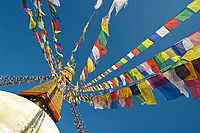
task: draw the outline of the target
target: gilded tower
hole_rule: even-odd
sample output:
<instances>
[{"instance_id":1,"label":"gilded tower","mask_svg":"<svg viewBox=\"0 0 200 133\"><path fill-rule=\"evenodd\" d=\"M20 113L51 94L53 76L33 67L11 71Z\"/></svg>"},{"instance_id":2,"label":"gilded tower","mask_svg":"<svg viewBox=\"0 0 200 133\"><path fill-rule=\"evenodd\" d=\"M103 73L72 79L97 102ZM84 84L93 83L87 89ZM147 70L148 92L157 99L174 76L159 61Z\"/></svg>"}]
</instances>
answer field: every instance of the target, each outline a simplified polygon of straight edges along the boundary
<instances>
[{"instance_id":1,"label":"gilded tower","mask_svg":"<svg viewBox=\"0 0 200 133\"><path fill-rule=\"evenodd\" d=\"M58 91L58 88L55 80L50 80L52 81L49 81L34 87L28 90L25 90L19 93L19 95L24 97L28 99L33 102L45 111L51 117L54 122L58 122L60 119L61 118L60 113L62 107L63 97L63 93L60 91Z\"/></svg>"}]
</instances>

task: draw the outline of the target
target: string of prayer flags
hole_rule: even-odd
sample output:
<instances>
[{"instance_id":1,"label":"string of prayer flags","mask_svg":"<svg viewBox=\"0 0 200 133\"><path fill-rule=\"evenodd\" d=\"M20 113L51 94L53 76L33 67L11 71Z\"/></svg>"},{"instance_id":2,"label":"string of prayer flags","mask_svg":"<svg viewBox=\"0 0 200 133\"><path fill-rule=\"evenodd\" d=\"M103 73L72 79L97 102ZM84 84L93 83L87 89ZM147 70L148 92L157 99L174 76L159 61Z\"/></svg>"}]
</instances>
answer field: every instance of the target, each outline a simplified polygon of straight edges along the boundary
<instances>
[{"instance_id":1,"label":"string of prayer flags","mask_svg":"<svg viewBox=\"0 0 200 133\"><path fill-rule=\"evenodd\" d=\"M24 76L10 75L12 76L8 75L10 76L1 76L0 79L0 86L11 85L17 84L28 83L32 82L41 81L39 82L46 80L53 79L53 76Z\"/></svg>"},{"instance_id":2,"label":"string of prayer flags","mask_svg":"<svg viewBox=\"0 0 200 133\"><path fill-rule=\"evenodd\" d=\"M101 26L101 30L97 39L95 43L95 45L92 50L92 54L91 52L90 57L88 57L86 65L88 72L84 74L85 70L83 70L79 79L79 81L85 82L87 77L83 77L85 76L89 73L94 71L96 66L100 60L101 57L107 53L107 50L105 49L107 44L107 42L106 38L104 34L105 33L108 35L106 36L110 36L108 26L111 14L115 6L116 10L116 15L123 6L127 5L128 0L113 0L113 2L109 11L107 15L103 18L102 19ZM79 43L80 41L83 38L80 38Z\"/></svg>"},{"instance_id":3,"label":"string of prayer flags","mask_svg":"<svg viewBox=\"0 0 200 133\"><path fill-rule=\"evenodd\" d=\"M200 71L199 73L200 67L200 58L194 60L181 65L174 68L170 68L170 69L163 73L160 73L149 78L148 79L118 90L104 94L100 93L102 94L93 97L94 103L94 107L99 107L94 109L104 109L105 107L113 109L115 109L119 107L117 106L124 107L126 104L127 108L134 106L133 105L131 99L133 95L143 106L146 102L148 106L149 105L152 105L157 104L151 88L154 90L158 89L166 98L168 100L172 100L177 98L183 95L183 94L188 97L190 97L189 96L183 84L184 83L179 81L183 80L192 93L194 99L200 97ZM169 71L168 75L165 73ZM168 79L174 79L170 81ZM164 76L167 75L167 77ZM182 89L179 88L182 87Z\"/></svg>"},{"instance_id":4,"label":"string of prayer flags","mask_svg":"<svg viewBox=\"0 0 200 133\"><path fill-rule=\"evenodd\" d=\"M60 68L62 67L62 63L61 59L63 58L63 55L60 53L62 49L61 42L61 40L58 36L57 38L57 34L61 32L62 31L58 31L59 27L60 29L60 24L58 23L58 19L60 22L60 18L59 18L55 8L51 3L54 2L53 4L58 5L56 6L60 6L60 5L59 1L50 1L48 0L48 2L50 13L52 26L53 32L53 40L55 45L55 49L57 57L57 63L59 72L60 74ZM60 52L58 50L59 48Z\"/></svg>"},{"instance_id":5,"label":"string of prayer flags","mask_svg":"<svg viewBox=\"0 0 200 133\"><path fill-rule=\"evenodd\" d=\"M115 64L111 66L111 67L101 74L99 75L101 78L102 79L107 75L111 73L119 68L125 64L134 57L138 55L143 51L148 48L155 43L167 35L171 30L179 25L187 19L189 18L196 12L199 11L199 3L198 1L194 1L190 4L180 12L173 18L166 23L159 29L149 37L140 44L134 49L128 53L128 54ZM114 8L115 4L115 2L118 3L118 2L123 5L121 7L126 4L127 1L125 0L114 0L110 10L109 12L110 14ZM106 22L109 22L109 14L104 18L105 23ZM91 81L95 81L93 83L90 81L89 83L91 84L96 83L95 78ZM186 40L184 40L186 41L181 43L191 43ZM187 51L187 48L183 45L178 48L184 47ZM163 64L160 62L162 64L160 70L161 69L163 68L165 64ZM112 71L107 71L110 69L112 69ZM192 42L192 38L190 37L187 38L191 38L191 42ZM191 47L193 45L191 45L187 47ZM118 9L122 9L120 8L115 8ZM98 82L100 80L99 78ZM183 52L185 51L180 51ZM117 3L116 5L118 5ZM192 12L193 10L194 12ZM198 34L200 34L199 32ZM195 39L194 40L195 42Z\"/></svg>"},{"instance_id":6,"label":"string of prayer flags","mask_svg":"<svg viewBox=\"0 0 200 133\"><path fill-rule=\"evenodd\" d=\"M75 42L75 47L73 51L72 52L72 56L71 54L71 58L78 49L78 47L82 40L84 41L85 39L85 34L88 27L91 21L95 14L96 10L98 10L102 4L103 2L103 0L97 0L96 4L94 6L94 10L93 10L91 15L87 23L86 24L86 25L83 30L81 37L80 37L78 42L76 44ZM68 65L70 65L70 59L68 62Z\"/></svg>"},{"instance_id":7,"label":"string of prayer flags","mask_svg":"<svg viewBox=\"0 0 200 133\"><path fill-rule=\"evenodd\" d=\"M183 95L183 94L187 97L189 97L189 95L185 89L185 88L182 81L181 83L181 78L184 80L184 82L189 81L187 86L193 85L191 89L191 86L190 88L195 99L196 98L200 96L200 92L198 86L198 84L199 80L197 75L199 74L200 66L199 68L200 63L199 59L195 59L197 60L192 61L192 65L191 62L188 66L187 63L177 67L176 69L171 68L161 74L156 75L151 77L146 80L147 85L149 85L149 87L155 89L159 89L164 95L168 100L171 100ZM133 96L135 97L134 95L137 95L136 99L138 99L142 105L143 103L144 105L144 97L140 95L139 96L136 94L140 94L140 91L135 87L140 83L144 81L142 81L138 83L130 86ZM121 97L129 97L131 94L127 87L123 88L125 89L120 90L121 94ZM111 108L115 108L117 107L114 101L113 101L110 103L114 105L111 106ZM123 100L125 105L125 99L120 99L120 106L123 105L123 101L122 103ZM101 103L101 107L103 110L104 105L105 104ZM112 86L110 80L110 84L108 81L107 85ZM197 85L194 84L197 83ZM165 76L166 74L166 78Z\"/></svg>"},{"instance_id":8,"label":"string of prayer flags","mask_svg":"<svg viewBox=\"0 0 200 133\"><path fill-rule=\"evenodd\" d=\"M33 16L32 12L28 7L28 10L26 6L27 4L27 0L22 0L23 7L25 11L26 11L29 16L30 21L29 28L30 29L32 29L36 27L36 24L34 20L33 21Z\"/></svg>"},{"instance_id":9,"label":"string of prayer flags","mask_svg":"<svg viewBox=\"0 0 200 133\"><path fill-rule=\"evenodd\" d=\"M74 125L76 126L77 130L77 132L82 133L88 133L88 131L84 122L78 109L76 104L74 103L70 103L71 110L73 115L74 121Z\"/></svg>"},{"instance_id":10,"label":"string of prayer flags","mask_svg":"<svg viewBox=\"0 0 200 133\"><path fill-rule=\"evenodd\" d=\"M37 19L37 23L35 23L33 19L33 15L31 11L26 8L27 1L26 0L22 0L23 7L25 10L29 15L30 21L31 19L30 28L34 33L36 37L36 39L40 45L43 51L44 56L46 60L47 61L51 71L52 75L56 75L55 68L54 70L54 65L56 66L52 52L49 46L49 41L48 43L47 35L46 31L44 27L44 23L42 17L42 15L46 15L42 12L41 7L41 1L37 0L34 2L37 10L38 10ZM41 31L41 34L36 30L37 26ZM42 41L43 39L43 43Z\"/></svg>"},{"instance_id":11,"label":"string of prayer flags","mask_svg":"<svg viewBox=\"0 0 200 133\"><path fill-rule=\"evenodd\" d=\"M90 73L94 71L96 66L100 60L100 58L106 54L107 52L106 48L107 42L106 38L103 31L101 30L97 39L94 46L93 45L92 51L90 55L87 60L86 64L83 71L82 72L81 77L80 75L80 80L84 82L85 82L87 77L88 73Z\"/></svg>"},{"instance_id":12,"label":"string of prayer flags","mask_svg":"<svg viewBox=\"0 0 200 133\"><path fill-rule=\"evenodd\" d=\"M147 83L148 82L143 82L140 84L136 84L138 85L123 88L109 93L103 94L96 96L94 96L92 100L93 100L95 110L96 109L104 109L105 107L113 109L117 109L119 107L117 106L123 107L126 105L127 108L129 108L133 106L132 101L132 96L134 96L142 105L146 103L150 105L157 104L154 97L152 92L150 88ZM143 85L146 84L146 86Z\"/></svg>"},{"instance_id":13,"label":"string of prayer flags","mask_svg":"<svg viewBox=\"0 0 200 133\"><path fill-rule=\"evenodd\" d=\"M66 86L66 82L67 82L63 74L64 73L61 73L60 69L62 69L62 63L61 58L62 60L63 56L61 52L62 48L61 43L61 39L56 35L61 32L59 31L60 25L57 21L61 21L60 18L59 18L55 8L52 4L54 4L58 6L60 6L60 4L58 0L54 0L48 1L49 8L50 12L52 26L53 36L53 40L55 44L55 51L57 59L57 61L56 62L52 51L49 45L49 40L48 42L47 34L44 23L43 18L45 15L42 11L41 6L42 5L41 0L35 0L33 4L35 6L34 10L37 9L37 13L36 11L34 12L38 14L35 16L37 20L36 23L37 21L36 26L31 30L34 32L36 39L41 47L43 51L44 56L50 68L50 70L53 76L54 76L59 89L60 90L64 90ZM22 0L23 4L23 7L26 7L24 2ZM57 72L55 68L57 68L58 72ZM41 31L41 33L38 32Z\"/></svg>"},{"instance_id":14,"label":"string of prayer flags","mask_svg":"<svg viewBox=\"0 0 200 133\"><path fill-rule=\"evenodd\" d=\"M161 72L168 68L173 62L179 62L179 61L181 58L185 60L186 61L190 61L200 57L199 53L197 52L200 50L199 47L200 47L197 43L196 45L192 43L192 42L190 39L191 37L196 39L196 41L200 40L200 38L195 38L196 34L199 33L199 30L189 36L185 38L177 43L173 45L167 49L159 53L155 56L147 61L124 73L117 77L118 82L119 82L124 85L132 83L143 79L149 76L151 76ZM100 76L96 78L97 79L92 81L94 82L90 82L85 86L86 88L99 80L106 76L104 73L103 76ZM116 64L120 64L125 61L122 60ZM118 65L114 65L116 69L118 66ZM113 69L111 70L115 70L113 66L112 67ZM186 92L185 95L187 96Z\"/></svg>"}]
</instances>

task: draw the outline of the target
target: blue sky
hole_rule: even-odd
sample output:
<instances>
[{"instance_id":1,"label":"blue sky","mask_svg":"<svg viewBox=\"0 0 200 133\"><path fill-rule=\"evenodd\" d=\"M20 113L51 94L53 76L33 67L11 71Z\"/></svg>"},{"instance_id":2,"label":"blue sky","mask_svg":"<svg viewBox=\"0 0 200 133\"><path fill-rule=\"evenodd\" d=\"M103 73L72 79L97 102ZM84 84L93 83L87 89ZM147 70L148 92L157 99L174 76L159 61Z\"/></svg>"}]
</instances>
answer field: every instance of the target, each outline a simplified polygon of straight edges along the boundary
<instances>
[{"instance_id":1,"label":"blue sky","mask_svg":"<svg viewBox=\"0 0 200 133\"><path fill-rule=\"evenodd\" d=\"M128 133L132 132L149 133L178 133L199 132L199 128L200 106L199 99L193 100L191 93L189 99L182 97L168 102L161 93L154 89L154 94L156 98L158 105L152 106L141 106L137 101L133 101L134 106L128 109L124 108L115 110L95 110L86 103L79 104L79 108L90 133L109 133L113 132L118 133ZM101 61L97 67L95 72L89 74L88 80L93 79L123 57L173 17L193 0L153 0L149 1L133 0L129 0L129 4L126 8L121 10L115 18L113 12L109 27L111 37L107 37L108 42L107 47L108 53L102 57ZM1 75L29 75L33 76L50 75L50 71L47 64L44 59L40 48L36 41L33 32L28 29L29 19L22 7L21 0L15 1L1 0L1 19L0 23L1 27L0 37L1 43L0 55L1 59L0 71ZM62 41L63 53L64 57L63 62L66 63L70 56L75 44L78 40L87 21L93 9L93 6L96 0L77 0L69 1L60 0L61 7L56 8L59 15L62 20L61 26L62 32L60 33ZM128 70L152 57L159 52L165 49L194 32L200 28L199 24L200 20L200 13L197 13L173 30L163 39L159 41L141 54L119 69L108 76L107 79L110 79ZM94 44L100 30L101 18L106 15L112 2L107 0L96 13L90 24L86 34L86 38L85 42L81 43L78 51L75 56L77 62L76 73L73 83L77 80L82 70ZM74 125L69 105L65 101L61 114L62 118L57 124L61 133L75 133L76 129ZM12 92L16 94L22 90L26 90L40 83L30 83L30 84L1 87L1 90ZM43 0L43 10L46 14L45 21L46 28L48 29L49 35L51 35L51 28L47 6L47 1ZM52 49L53 49L52 37L50 40Z\"/></svg>"}]
</instances>

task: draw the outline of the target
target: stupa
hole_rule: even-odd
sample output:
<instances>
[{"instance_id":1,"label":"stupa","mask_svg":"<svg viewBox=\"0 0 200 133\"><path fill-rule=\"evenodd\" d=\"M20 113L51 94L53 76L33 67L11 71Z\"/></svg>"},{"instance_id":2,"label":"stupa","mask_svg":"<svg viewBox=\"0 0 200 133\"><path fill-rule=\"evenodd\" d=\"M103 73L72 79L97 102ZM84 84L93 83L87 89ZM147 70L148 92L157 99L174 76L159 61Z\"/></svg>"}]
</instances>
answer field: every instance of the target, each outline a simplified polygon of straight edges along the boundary
<instances>
[{"instance_id":1,"label":"stupa","mask_svg":"<svg viewBox=\"0 0 200 133\"><path fill-rule=\"evenodd\" d=\"M62 106L63 99L63 95L62 91L59 91L57 84L55 80L50 80L52 81L49 81L34 87L28 90L24 90L19 93L19 95L13 94L8 92L0 91L0 133L60 133L55 123L59 121L61 117L60 113ZM65 71L65 76L67 79L70 83L75 74L74 70L75 66L75 65L70 66L72 67L65 67L66 73ZM68 77L72 77L69 80Z\"/></svg>"}]
</instances>

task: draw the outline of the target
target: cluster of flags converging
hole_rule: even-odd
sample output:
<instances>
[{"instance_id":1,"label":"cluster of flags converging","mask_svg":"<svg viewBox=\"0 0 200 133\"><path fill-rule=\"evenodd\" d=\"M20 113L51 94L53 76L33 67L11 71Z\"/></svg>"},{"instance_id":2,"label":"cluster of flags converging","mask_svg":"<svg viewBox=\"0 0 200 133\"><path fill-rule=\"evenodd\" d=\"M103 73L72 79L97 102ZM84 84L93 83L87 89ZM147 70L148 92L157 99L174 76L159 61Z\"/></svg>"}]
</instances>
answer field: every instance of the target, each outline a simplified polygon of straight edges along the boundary
<instances>
[{"instance_id":1,"label":"cluster of flags converging","mask_svg":"<svg viewBox=\"0 0 200 133\"><path fill-rule=\"evenodd\" d=\"M189 99L189 94L185 88L185 85L191 90L192 94L195 99L200 96L199 85L199 71L200 63L199 65L200 51L200 29L192 34L163 51L147 61L124 73L110 80L94 86L90 87L82 88L79 93L71 93L71 100L68 95L67 101L79 103L81 101L87 101L90 105L94 104L96 108L101 108L108 106L106 101L104 101L106 96L108 101L112 96L117 97L118 101L114 97L115 103L114 101L115 107L118 102L118 104L123 101L128 104L131 100L132 95L142 104L146 103L149 104L156 104L155 99L151 90L158 89L165 96L167 100L172 100L184 95ZM125 97L119 98L120 95L126 95ZM113 108L111 102L109 107Z\"/></svg>"},{"instance_id":2,"label":"cluster of flags converging","mask_svg":"<svg viewBox=\"0 0 200 133\"><path fill-rule=\"evenodd\" d=\"M101 7L103 0L97 0L91 15L87 22L79 39L76 43L66 67L62 65L62 60L63 56L62 51L62 42L60 38L60 23L61 21L54 5L59 6L61 5L59 0L48 0L48 4L52 27L53 42L55 46L56 60L54 57L48 38L47 32L43 18L46 14L42 10L42 0L34 0L32 3L33 12L27 6L27 0L22 0L23 7L29 18L29 27L33 32L37 41L41 48L45 59L49 66L52 76L0 76L0 86L9 85L54 79L56 80L59 90L62 90L64 99L69 102L74 119L74 123L77 129L77 132L88 132L84 122L76 105L82 101L87 102L96 109L100 109L109 108L114 109L126 106L128 108L133 106L132 101L133 97L142 104L153 105L158 104L153 93L155 89L159 90L167 100L172 100L182 96L189 98L189 94L186 86L189 88L194 99L200 97L200 34L200 30L197 31L146 61L127 71L107 81L97 84L102 79L125 64L155 43L165 37L173 29L182 23L200 10L200 0L195 0L184 8L184 9L171 19L135 48L104 72L89 82L87 82L88 74L94 72L101 58L108 52L106 48L108 42L107 41L106 36L110 36L109 29L109 25L112 13L115 8L116 12L115 17L120 10L128 5L128 0L113 0L112 4L106 16L103 17L101 21L101 28L96 40L76 85L70 84L75 74L75 60L74 55L78 48L81 42L85 40L85 35L91 21L94 16L96 11Z\"/></svg>"},{"instance_id":3,"label":"cluster of flags converging","mask_svg":"<svg viewBox=\"0 0 200 133\"><path fill-rule=\"evenodd\" d=\"M65 90L67 82L66 77L68 77L71 75L68 73L63 73L63 71L65 71L62 65L62 61L63 55L61 51L62 49L62 43L60 38L58 34L58 33L62 32L60 30L60 26L59 22L61 22L61 21L55 8L54 5L59 6L60 6L60 2L57 0L48 0L48 4L51 20L53 36L53 41L55 45L56 59L57 60L55 60L52 49L50 47L48 39L47 31L45 28L45 24L43 20L43 18L45 15L42 10L41 5L42 7L42 0L34 0L33 6L35 17L33 17L33 14L30 8L27 8L27 0L22 0L23 6L26 12L28 13L30 21L29 28L30 29L34 32L36 39L41 47L43 51L44 56L50 68L52 76L54 76L54 78L57 82L58 88L61 90ZM36 21L33 20L35 19Z\"/></svg>"},{"instance_id":4,"label":"cluster of flags converging","mask_svg":"<svg viewBox=\"0 0 200 133\"><path fill-rule=\"evenodd\" d=\"M142 104L152 105L157 104L156 99L152 91L156 89L160 91L167 100L172 100L182 96L189 98L189 95L186 85L190 90L194 99L200 97L200 92L199 88L200 80L200 51L199 53L200 48L200 44L196 44L188 51L178 60L172 65L171 65L165 69L159 69L160 65L155 62L152 58L149 64L149 68L154 74L149 76L145 78L143 76L140 72L146 72L144 71L138 71L134 76L141 79L136 82L127 82L132 77L125 78L126 85L118 86L112 86L111 88L111 83L118 85L123 81L118 80L118 82L112 82L107 84L109 90L104 89L104 90L98 93L96 92L88 94L83 95L83 92L79 95L73 95L73 99L70 100L78 103L80 101L87 101L90 105L94 105L94 109L104 109L105 107L113 109L119 108L117 106L124 107L126 104L127 108L128 108L133 106L132 102L133 96L137 100ZM199 33L195 31L194 36L188 36L195 40L196 43L200 41L200 40L195 37L198 33L198 37L200 37ZM182 41L176 44L180 45L172 45L176 47L181 45ZM180 51L183 48L179 47ZM117 89L114 91L114 87Z\"/></svg>"},{"instance_id":5,"label":"cluster of flags converging","mask_svg":"<svg viewBox=\"0 0 200 133\"><path fill-rule=\"evenodd\" d=\"M143 51L148 48L156 42L163 38L164 37L173 29L182 23L187 19L191 17L192 15L200 10L200 2L197 0L195 0L184 8L181 12L179 12L176 16L166 23L159 29L153 34L139 45L134 49L131 51L124 57L117 62L104 72L95 78L91 81L86 84L85 87L87 87L97 82L102 79L106 76L119 68L125 64L130 60L141 53Z\"/></svg>"},{"instance_id":6,"label":"cluster of flags converging","mask_svg":"<svg viewBox=\"0 0 200 133\"><path fill-rule=\"evenodd\" d=\"M33 14L30 8L27 8L27 0L22 0L22 2L24 10L28 13L30 21L29 28L30 30L31 28L34 33L37 41L40 46L41 46L44 56L46 60L49 65L52 75L56 75L55 66L58 67L54 64L56 63L54 57L52 53L52 51L49 45L49 42L47 37L47 33L45 27L44 21L43 20L43 16L45 16L46 15L42 12L41 5L42 5L41 0L34 0L33 8L38 10L34 10L36 18L36 23L33 18ZM40 31L41 31L41 33L37 32Z\"/></svg>"},{"instance_id":7,"label":"cluster of flags converging","mask_svg":"<svg viewBox=\"0 0 200 133\"><path fill-rule=\"evenodd\" d=\"M106 48L107 44L106 36L104 35L110 36L108 27L112 12L115 8L117 14L120 10L128 4L128 0L114 0L106 16L102 18L101 29L93 47L84 67L76 86L70 84L72 88L71 91L70 96L79 94L79 91L83 96L82 92L90 92L103 91L116 88L120 88L122 86L126 86L157 74L164 71L169 68L171 64L168 63L169 58L173 62L184 63L189 60L184 59L185 53L188 52L199 43L198 38L199 31L198 31L177 43L166 50L158 54L149 60L122 74L112 79L102 83L94 85L97 82L102 79L106 76L119 68L125 64L130 60L152 45L159 40L166 36L171 30L179 25L194 14L200 10L200 2L197 0L194 1L188 5L180 12L176 16L166 23L159 29L134 49L130 51L127 55L93 80L90 82L86 83L87 81L88 74L93 72L98 64L100 60L107 52ZM24 10L28 13L30 21L29 28L33 30L35 36L43 51L44 56L49 65L52 74L59 84L59 88L65 89L67 83L64 80L66 76L63 72L64 68L61 60L63 56L61 52L62 49L61 40L57 34L61 32L59 23L61 21L53 5L60 6L60 2L57 0L48 0L48 2L51 19L53 35L53 40L55 44L55 49L56 53L57 61L55 60L48 42L47 34L44 23L43 18L44 14L41 8L41 4L42 0L34 0L34 10L36 21L34 21L34 16L30 8L27 8L27 0L22 0ZM96 11L99 9L103 2L102 0L97 0L91 15L86 25L83 30L82 34L73 51L70 59L68 63L69 68L72 63L75 63L74 54L76 52L81 41L85 39L85 34L88 27ZM70 78L68 73L68 78L72 80L72 74ZM77 85L81 84L80 89ZM89 95L94 96L94 93ZM86 93L87 97L89 97Z\"/></svg>"},{"instance_id":8,"label":"cluster of flags converging","mask_svg":"<svg viewBox=\"0 0 200 133\"><path fill-rule=\"evenodd\" d=\"M124 107L126 104L127 108L128 108L133 106L132 102L134 97L139 103L143 105L145 104L149 105L153 105L157 104L156 99L153 93L153 90L159 90L167 100L172 100L182 96L189 98L189 94L187 88L186 90L186 86L188 87L191 92L194 99L200 97L200 92L199 88L200 80L200 72L199 74L200 66L200 55L199 51L200 49L200 45L196 45L194 49L192 49L185 54L185 56L189 61L174 63L170 68L163 72L160 72L150 77L133 84L128 84L126 87L118 88L115 91L111 90L109 92L105 91L98 94L97 93L89 96L88 94L84 95L81 94L80 96L76 95L73 95L74 99L69 99L74 102L78 103L78 101L86 101L92 106L94 105L95 110L96 109L104 109L105 107L113 109L115 109L119 107Z\"/></svg>"}]
</instances>

